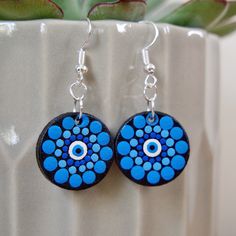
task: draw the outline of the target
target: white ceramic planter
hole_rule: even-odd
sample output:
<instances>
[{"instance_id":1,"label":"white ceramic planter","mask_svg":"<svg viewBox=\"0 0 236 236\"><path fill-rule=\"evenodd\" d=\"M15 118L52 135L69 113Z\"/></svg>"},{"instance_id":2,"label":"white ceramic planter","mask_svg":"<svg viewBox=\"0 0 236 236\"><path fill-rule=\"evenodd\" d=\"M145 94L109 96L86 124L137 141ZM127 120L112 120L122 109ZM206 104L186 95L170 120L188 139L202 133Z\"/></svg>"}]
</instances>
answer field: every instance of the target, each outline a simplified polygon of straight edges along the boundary
<instances>
[{"instance_id":1,"label":"white ceramic planter","mask_svg":"<svg viewBox=\"0 0 236 236\"><path fill-rule=\"evenodd\" d=\"M121 236L173 236L210 235L212 230L212 214L214 207L214 189L216 178L213 178L217 151L215 143L218 136L217 104L218 92L218 39L199 30L187 29L166 25L159 25L160 35L158 42L151 51L151 60L158 66L159 92L157 109L172 114L184 125L190 137L191 153L189 164L183 174L170 184L155 188L142 187L131 182L121 174L114 164L106 178L98 185L85 191L75 192L63 190L53 185L43 177L37 166L35 155L35 145L39 134L46 123L59 114L72 110L73 105L68 89L75 78L74 68L77 61L77 51L86 37L86 24L81 22L44 20L29 22L0 22L0 71L1 75L0 100L0 181L1 190L0 199L0 225L1 235L20 236L76 236L103 236L108 235ZM88 96L85 102L85 110L103 120L115 135L120 125L131 115L146 109L142 93L144 76L140 51L152 38L153 30L145 25L132 23L103 21L93 23L95 28L95 36L89 46L87 61L89 73L85 81L89 88Z\"/></svg>"}]
</instances>

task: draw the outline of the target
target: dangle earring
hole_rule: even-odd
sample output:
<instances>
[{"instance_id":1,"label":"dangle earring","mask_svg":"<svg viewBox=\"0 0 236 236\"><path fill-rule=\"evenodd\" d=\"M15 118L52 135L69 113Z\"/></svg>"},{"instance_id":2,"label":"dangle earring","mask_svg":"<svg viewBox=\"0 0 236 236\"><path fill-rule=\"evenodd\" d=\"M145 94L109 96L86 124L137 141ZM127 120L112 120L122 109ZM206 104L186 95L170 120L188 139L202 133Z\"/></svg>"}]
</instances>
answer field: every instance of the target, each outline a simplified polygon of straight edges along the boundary
<instances>
[{"instance_id":1,"label":"dangle earring","mask_svg":"<svg viewBox=\"0 0 236 236\"><path fill-rule=\"evenodd\" d=\"M84 75L88 69L85 65L85 48L87 45L92 32L92 26L90 21L88 18L87 20L89 27L87 39L79 51L78 65L76 66L76 70L78 77L74 83L70 87L70 93L74 100L74 105L73 112L62 114L50 121L43 130L38 139L36 150L36 156L39 167L45 177L54 184L65 189L74 190L79 190L88 188L98 183L104 178L112 164L113 158L113 142L108 128L97 118L89 114L83 112L83 102L88 88L84 82ZM77 113L77 104L80 110ZM75 95L79 93L82 95Z\"/></svg>"},{"instance_id":2,"label":"dangle earring","mask_svg":"<svg viewBox=\"0 0 236 236\"><path fill-rule=\"evenodd\" d=\"M158 111L154 111L155 103L157 96L157 79L155 76L155 66L150 62L149 55L149 49L156 41L159 35L158 27L154 23L147 21L143 21L139 23L151 24L155 30L155 37L151 44L145 47L142 51L143 62L145 67L144 68L147 75L145 79L144 96L147 102L147 111L135 115L128 119L122 126L118 132L115 143L116 153L116 161L121 171L130 179L136 183L147 186L157 186L165 184L173 180L182 172L186 165L189 157L190 151L189 141L186 133L178 121L169 115Z\"/></svg>"}]
</instances>

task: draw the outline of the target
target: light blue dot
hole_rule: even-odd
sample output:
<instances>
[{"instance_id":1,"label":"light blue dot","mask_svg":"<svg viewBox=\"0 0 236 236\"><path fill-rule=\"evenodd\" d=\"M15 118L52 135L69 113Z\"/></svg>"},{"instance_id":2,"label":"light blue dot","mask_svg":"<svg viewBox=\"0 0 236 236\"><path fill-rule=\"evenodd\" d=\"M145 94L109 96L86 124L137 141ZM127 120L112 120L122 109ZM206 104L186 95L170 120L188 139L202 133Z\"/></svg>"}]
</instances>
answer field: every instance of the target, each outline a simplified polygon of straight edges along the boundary
<instances>
[{"instance_id":1,"label":"light blue dot","mask_svg":"<svg viewBox=\"0 0 236 236\"><path fill-rule=\"evenodd\" d=\"M93 121L92 123L91 121L90 128L91 132L95 134L96 134L100 133L102 129L102 125L101 122L97 121Z\"/></svg>"},{"instance_id":2,"label":"light blue dot","mask_svg":"<svg viewBox=\"0 0 236 236\"><path fill-rule=\"evenodd\" d=\"M79 124L76 125L81 128L86 127L89 123L89 119L87 115L83 114L81 119L79 123Z\"/></svg>"},{"instance_id":3,"label":"light blue dot","mask_svg":"<svg viewBox=\"0 0 236 236\"><path fill-rule=\"evenodd\" d=\"M171 166L176 170L182 170L186 164L186 162L184 158L185 157L179 156L181 155L177 155L173 157L171 161Z\"/></svg>"},{"instance_id":4,"label":"light blue dot","mask_svg":"<svg viewBox=\"0 0 236 236\"><path fill-rule=\"evenodd\" d=\"M67 117L63 119L62 124L62 125L64 128L70 130L68 129L72 129L75 124L75 120L71 117Z\"/></svg>"},{"instance_id":5,"label":"light blue dot","mask_svg":"<svg viewBox=\"0 0 236 236\"><path fill-rule=\"evenodd\" d=\"M109 147L103 147L100 152L100 155L101 159L107 161L111 159L113 155L113 152L111 148Z\"/></svg>"},{"instance_id":6,"label":"light blue dot","mask_svg":"<svg viewBox=\"0 0 236 236\"><path fill-rule=\"evenodd\" d=\"M69 175L68 171L65 169L60 169L55 173L54 178L55 182L59 184L62 184L68 181Z\"/></svg>"},{"instance_id":7,"label":"light blue dot","mask_svg":"<svg viewBox=\"0 0 236 236\"><path fill-rule=\"evenodd\" d=\"M163 130L161 133L161 135L163 138L167 138L169 136L169 132L167 130Z\"/></svg>"},{"instance_id":8,"label":"light blue dot","mask_svg":"<svg viewBox=\"0 0 236 236\"><path fill-rule=\"evenodd\" d=\"M139 137L143 137L144 133L143 130L137 130L136 132L136 136Z\"/></svg>"},{"instance_id":9,"label":"light blue dot","mask_svg":"<svg viewBox=\"0 0 236 236\"><path fill-rule=\"evenodd\" d=\"M86 169L85 165L81 165L79 168L79 171L83 173Z\"/></svg>"},{"instance_id":10,"label":"light blue dot","mask_svg":"<svg viewBox=\"0 0 236 236\"><path fill-rule=\"evenodd\" d=\"M57 149L54 154L55 154L56 157L60 157L62 155L62 151L59 149Z\"/></svg>"},{"instance_id":11,"label":"light blue dot","mask_svg":"<svg viewBox=\"0 0 236 236\"><path fill-rule=\"evenodd\" d=\"M97 139L96 135L91 135L89 139L91 143L92 141L92 143L96 142Z\"/></svg>"},{"instance_id":12,"label":"light blue dot","mask_svg":"<svg viewBox=\"0 0 236 236\"><path fill-rule=\"evenodd\" d=\"M120 162L120 165L123 169L128 170L132 168L134 163L132 159L129 157L123 157Z\"/></svg>"},{"instance_id":13,"label":"light blue dot","mask_svg":"<svg viewBox=\"0 0 236 236\"><path fill-rule=\"evenodd\" d=\"M145 116L139 115L135 117L134 116L134 121L133 122L135 127L139 129L144 127L146 125L146 121L144 117Z\"/></svg>"},{"instance_id":14,"label":"light blue dot","mask_svg":"<svg viewBox=\"0 0 236 236\"><path fill-rule=\"evenodd\" d=\"M161 171L161 175L164 180L168 181L174 178L175 173L173 169L170 167L164 167Z\"/></svg>"},{"instance_id":15,"label":"light blue dot","mask_svg":"<svg viewBox=\"0 0 236 236\"><path fill-rule=\"evenodd\" d=\"M167 130L171 129L173 127L174 123L173 119L169 116L165 116L161 118L160 121L160 125L162 129Z\"/></svg>"},{"instance_id":16,"label":"light blue dot","mask_svg":"<svg viewBox=\"0 0 236 236\"><path fill-rule=\"evenodd\" d=\"M159 163L157 162L153 164L153 169L159 171L162 167L163 166Z\"/></svg>"},{"instance_id":17,"label":"light blue dot","mask_svg":"<svg viewBox=\"0 0 236 236\"><path fill-rule=\"evenodd\" d=\"M174 144L174 140L170 138L166 140L166 144L168 147L172 147Z\"/></svg>"},{"instance_id":18,"label":"light blue dot","mask_svg":"<svg viewBox=\"0 0 236 236\"><path fill-rule=\"evenodd\" d=\"M131 170L131 176L136 180L140 180L144 178L145 174L145 173L144 169L140 166L134 166Z\"/></svg>"},{"instance_id":19,"label":"light blue dot","mask_svg":"<svg viewBox=\"0 0 236 236\"><path fill-rule=\"evenodd\" d=\"M95 163L94 167L94 171L99 174L101 174L105 172L106 170L106 163L103 161L99 161Z\"/></svg>"},{"instance_id":20,"label":"light blue dot","mask_svg":"<svg viewBox=\"0 0 236 236\"><path fill-rule=\"evenodd\" d=\"M69 182L71 186L71 187L76 188L80 187L82 183L82 178L79 176L81 175L75 174L71 176L69 180Z\"/></svg>"},{"instance_id":21,"label":"light blue dot","mask_svg":"<svg viewBox=\"0 0 236 236\"><path fill-rule=\"evenodd\" d=\"M126 155L129 154L130 150L130 146L128 142L124 141L123 141L119 143L117 147L118 153L122 155Z\"/></svg>"},{"instance_id":22,"label":"light blue dot","mask_svg":"<svg viewBox=\"0 0 236 236\"><path fill-rule=\"evenodd\" d=\"M171 148L169 148L167 152L168 156L172 157L173 156L175 155L175 149Z\"/></svg>"},{"instance_id":23,"label":"light blue dot","mask_svg":"<svg viewBox=\"0 0 236 236\"><path fill-rule=\"evenodd\" d=\"M91 162L88 162L86 165L86 166L88 169L92 169L94 166L95 165Z\"/></svg>"},{"instance_id":24,"label":"light blue dot","mask_svg":"<svg viewBox=\"0 0 236 236\"><path fill-rule=\"evenodd\" d=\"M162 164L165 165L169 165L170 163L170 162L169 158L163 158L162 160Z\"/></svg>"},{"instance_id":25,"label":"light blue dot","mask_svg":"<svg viewBox=\"0 0 236 236\"><path fill-rule=\"evenodd\" d=\"M73 166L72 165L69 169L70 174L75 174L76 172L76 168Z\"/></svg>"},{"instance_id":26,"label":"light blue dot","mask_svg":"<svg viewBox=\"0 0 236 236\"><path fill-rule=\"evenodd\" d=\"M152 131L152 127L150 126L146 126L145 129L146 134L147 133L151 133Z\"/></svg>"},{"instance_id":27,"label":"light blue dot","mask_svg":"<svg viewBox=\"0 0 236 236\"><path fill-rule=\"evenodd\" d=\"M57 139L61 136L62 132L61 128L59 126L53 125L55 126L51 126L48 130L48 136L52 139Z\"/></svg>"},{"instance_id":28,"label":"light blue dot","mask_svg":"<svg viewBox=\"0 0 236 236\"><path fill-rule=\"evenodd\" d=\"M136 165L140 165L144 162L143 161L141 157L137 157L135 160Z\"/></svg>"},{"instance_id":29,"label":"light blue dot","mask_svg":"<svg viewBox=\"0 0 236 236\"><path fill-rule=\"evenodd\" d=\"M131 139L130 141L130 145L133 147L137 146L138 145L138 141L135 139Z\"/></svg>"},{"instance_id":30,"label":"light blue dot","mask_svg":"<svg viewBox=\"0 0 236 236\"><path fill-rule=\"evenodd\" d=\"M183 130L182 129L178 127L173 127L175 128L171 129L170 133L171 137L175 139L176 140L178 140L182 138L184 133L183 134Z\"/></svg>"},{"instance_id":31,"label":"light blue dot","mask_svg":"<svg viewBox=\"0 0 236 236\"><path fill-rule=\"evenodd\" d=\"M71 132L67 130L68 131L64 131L63 136L63 137L67 139L71 136Z\"/></svg>"},{"instance_id":32,"label":"light blue dot","mask_svg":"<svg viewBox=\"0 0 236 236\"><path fill-rule=\"evenodd\" d=\"M137 157L137 153L138 154L136 150L132 150L130 153L130 156L133 157Z\"/></svg>"},{"instance_id":33,"label":"light blue dot","mask_svg":"<svg viewBox=\"0 0 236 236\"><path fill-rule=\"evenodd\" d=\"M147 176L147 181L151 184L153 185L159 183L160 179L160 174L158 172L154 171L150 171Z\"/></svg>"},{"instance_id":34,"label":"light blue dot","mask_svg":"<svg viewBox=\"0 0 236 236\"><path fill-rule=\"evenodd\" d=\"M73 133L75 134L79 134L80 132L80 128L76 126L76 127L73 128Z\"/></svg>"},{"instance_id":35,"label":"light blue dot","mask_svg":"<svg viewBox=\"0 0 236 236\"><path fill-rule=\"evenodd\" d=\"M66 161L64 160L60 160L59 163L59 167L63 168L66 167Z\"/></svg>"},{"instance_id":36,"label":"light blue dot","mask_svg":"<svg viewBox=\"0 0 236 236\"><path fill-rule=\"evenodd\" d=\"M155 131L153 132L159 133L161 131L161 127L158 125L159 126L155 126L153 130Z\"/></svg>"},{"instance_id":37,"label":"light blue dot","mask_svg":"<svg viewBox=\"0 0 236 236\"><path fill-rule=\"evenodd\" d=\"M144 170L147 171L151 170L152 166L150 162L145 162L143 165Z\"/></svg>"},{"instance_id":38,"label":"light blue dot","mask_svg":"<svg viewBox=\"0 0 236 236\"><path fill-rule=\"evenodd\" d=\"M92 154L91 158L93 162L96 162L99 158L97 154Z\"/></svg>"},{"instance_id":39,"label":"light blue dot","mask_svg":"<svg viewBox=\"0 0 236 236\"><path fill-rule=\"evenodd\" d=\"M96 178L95 173L92 171L88 171L84 172L82 177L84 182L87 184L91 184L95 182Z\"/></svg>"},{"instance_id":40,"label":"light blue dot","mask_svg":"<svg viewBox=\"0 0 236 236\"><path fill-rule=\"evenodd\" d=\"M121 130L121 136L125 139L131 139L134 135L134 129L129 125L125 125Z\"/></svg>"},{"instance_id":41,"label":"light blue dot","mask_svg":"<svg viewBox=\"0 0 236 236\"><path fill-rule=\"evenodd\" d=\"M95 152L99 152L100 148L100 145L98 144L94 144L92 147L93 151Z\"/></svg>"},{"instance_id":42,"label":"light blue dot","mask_svg":"<svg viewBox=\"0 0 236 236\"><path fill-rule=\"evenodd\" d=\"M89 133L89 129L88 128L84 128L83 127L82 132L83 135L87 135Z\"/></svg>"},{"instance_id":43,"label":"light blue dot","mask_svg":"<svg viewBox=\"0 0 236 236\"><path fill-rule=\"evenodd\" d=\"M44 168L48 171L50 171L50 172L55 170L57 167L57 159L54 157L47 157L44 161L43 166L44 164Z\"/></svg>"},{"instance_id":44,"label":"light blue dot","mask_svg":"<svg viewBox=\"0 0 236 236\"><path fill-rule=\"evenodd\" d=\"M54 142L50 140L47 140L43 142L42 149L46 154L52 154L55 150L55 143Z\"/></svg>"},{"instance_id":45,"label":"light blue dot","mask_svg":"<svg viewBox=\"0 0 236 236\"><path fill-rule=\"evenodd\" d=\"M179 154L185 154L188 150L189 149L188 144L184 141L178 141L175 146L176 149Z\"/></svg>"},{"instance_id":46,"label":"light blue dot","mask_svg":"<svg viewBox=\"0 0 236 236\"><path fill-rule=\"evenodd\" d=\"M97 138L99 144L104 146L105 145L109 144L110 140L110 135L108 133L104 132L103 132L99 134Z\"/></svg>"},{"instance_id":47,"label":"light blue dot","mask_svg":"<svg viewBox=\"0 0 236 236\"><path fill-rule=\"evenodd\" d=\"M58 139L56 142L56 144L58 147L62 147L64 145L64 141L62 139Z\"/></svg>"}]
</instances>

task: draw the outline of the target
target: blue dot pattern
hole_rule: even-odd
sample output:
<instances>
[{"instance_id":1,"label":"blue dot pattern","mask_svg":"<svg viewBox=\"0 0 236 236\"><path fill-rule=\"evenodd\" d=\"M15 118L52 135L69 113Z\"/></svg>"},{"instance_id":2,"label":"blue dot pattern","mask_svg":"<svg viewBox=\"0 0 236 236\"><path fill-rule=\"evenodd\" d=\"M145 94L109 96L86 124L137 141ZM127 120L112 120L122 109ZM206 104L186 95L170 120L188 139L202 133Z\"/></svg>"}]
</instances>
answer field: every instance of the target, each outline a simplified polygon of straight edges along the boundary
<instances>
[{"instance_id":1,"label":"blue dot pattern","mask_svg":"<svg viewBox=\"0 0 236 236\"><path fill-rule=\"evenodd\" d=\"M82 118L78 121L79 113L67 113L59 116L52 120L43 130L39 137L36 150L37 162L44 176L56 185L69 190L76 190L85 189L94 185L103 179L111 166L113 158L112 140L109 131L101 121L94 117L88 114L83 114ZM176 164L176 160L172 162L180 169L180 165ZM184 149L180 145L179 149Z\"/></svg>"},{"instance_id":2,"label":"blue dot pattern","mask_svg":"<svg viewBox=\"0 0 236 236\"><path fill-rule=\"evenodd\" d=\"M143 112L132 117L124 123L117 135L115 144L116 152L116 160L119 167L126 176L133 181L139 184L149 186L156 186L165 184L175 179L183 170L187 164L190 152L190 147L187 135L180 123L169 115L159 112L155 112L155 119L151 119L151 112Z\"/></svg>"}]
</instances>

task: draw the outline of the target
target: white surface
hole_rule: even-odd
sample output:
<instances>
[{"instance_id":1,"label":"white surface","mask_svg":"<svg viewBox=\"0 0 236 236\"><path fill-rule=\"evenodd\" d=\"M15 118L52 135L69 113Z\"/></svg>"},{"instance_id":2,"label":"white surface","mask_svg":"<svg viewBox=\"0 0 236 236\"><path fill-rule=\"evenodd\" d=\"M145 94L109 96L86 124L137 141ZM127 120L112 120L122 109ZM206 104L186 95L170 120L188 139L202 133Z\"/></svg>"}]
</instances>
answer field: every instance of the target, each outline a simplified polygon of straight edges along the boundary
<instances>
[{"instance_id":1,"label":"white surface","mask_svg":"<svg viewBox=\"0 0 236 236\"><path fill-rule=\"evenodd\" d=\"M159 25L160 33L159 43L154 46L151 55L152 61L158 65L159 91L158 110L169 113L177 118L183 125L189 134L192 152L188 166L182 175L173 182L160 188L148 188L139 186L131 182L119 172L114 164L107 177L95 187L81 192L72 192L60 189L52 184L43 177L37 166L35 158L35 145L38 135L49 120L61 113L72 110L73 105L68 89L75 77L74 68L77 56L76 52L85 37L85 24L77 22L49 21L33 21L35 22L0 23L0 48L1 54L0 69L1 73L0 102L0 182L1 189L0 200L0 227L2 235L19 236L62 236L66 235L93 236L119 235L126 236L178 236L211 235L211 229L221 235L231 235L226 226L231 222L221 220L226 214L222 190L224 182L226 164L220 164L219 147L223 147L219 140L219 99L220 93L218 39L197 30L191 30L165 25ZM145 110L145 103L142 94L144 76L140 52L142 48L152 36L153 32L144 25L119 22L96 22L96 35L88 50L88 64L90 71L86 80L89 90L88 96L85 102L85 111L95 115L103 120L115 135L119 127L130 115Z\"/></svg>"}]
</instances>

